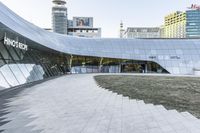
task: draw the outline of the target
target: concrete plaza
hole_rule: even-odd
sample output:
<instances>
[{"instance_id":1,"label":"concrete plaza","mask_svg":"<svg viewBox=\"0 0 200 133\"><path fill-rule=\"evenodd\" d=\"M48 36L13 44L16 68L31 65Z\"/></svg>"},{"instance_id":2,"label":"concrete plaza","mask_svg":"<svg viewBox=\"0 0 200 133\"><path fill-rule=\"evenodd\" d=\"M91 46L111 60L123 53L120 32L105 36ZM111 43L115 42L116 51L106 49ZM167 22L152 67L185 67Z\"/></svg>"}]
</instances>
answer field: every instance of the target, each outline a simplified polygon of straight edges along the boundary
<instances>
[{"instance_id":1,"label":"concrete plaza","mask_svg":"<svg viewBox=\"0 0 200 133\"><path fill-rule=\"evenodd\" d=\"M0 112L0 132L9 133L39 133L37 132L46 133L200 133L200 120L196 118L187 112L180 113L175 110L167 110L161 105L146 104L142 101L132 100L128 98L109 91L98 86L97 85L94 79L94 74L85 74L81 75L74 75L64 76L56 79L50 80L32 87L26 88L21 91L16 95L7 99L4 99Z\"/></svg>"}]
</instances>

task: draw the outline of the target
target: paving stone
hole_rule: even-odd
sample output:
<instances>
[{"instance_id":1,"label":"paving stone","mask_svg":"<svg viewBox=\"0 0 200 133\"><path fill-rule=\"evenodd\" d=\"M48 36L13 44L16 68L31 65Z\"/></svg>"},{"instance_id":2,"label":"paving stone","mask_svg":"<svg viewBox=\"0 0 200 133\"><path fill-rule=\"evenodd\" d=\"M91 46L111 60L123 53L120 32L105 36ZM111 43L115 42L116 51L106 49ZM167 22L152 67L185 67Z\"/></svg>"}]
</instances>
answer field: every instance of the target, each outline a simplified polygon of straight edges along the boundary
<instances>
[{"instance_id":1,"label":"paving stone","mask_svg":"<svg viewBox=\"0 0 200 133\"><path fill-rule=\"evenodd\" d=\"M9 93L9 96L1 101L0 120L1 125L0 128L0 132L9 133L15 132L38 133L200 133L200 120L194 117L194 116L187 112L180 113L175 110L167 110L161 105L146 104L141 100L134 100L112 92L98 86L92 77L96 74L87 74L83 75L71 75L47 81L43 83L25 89L16 95Z\"/></svg>"}]
</instances>

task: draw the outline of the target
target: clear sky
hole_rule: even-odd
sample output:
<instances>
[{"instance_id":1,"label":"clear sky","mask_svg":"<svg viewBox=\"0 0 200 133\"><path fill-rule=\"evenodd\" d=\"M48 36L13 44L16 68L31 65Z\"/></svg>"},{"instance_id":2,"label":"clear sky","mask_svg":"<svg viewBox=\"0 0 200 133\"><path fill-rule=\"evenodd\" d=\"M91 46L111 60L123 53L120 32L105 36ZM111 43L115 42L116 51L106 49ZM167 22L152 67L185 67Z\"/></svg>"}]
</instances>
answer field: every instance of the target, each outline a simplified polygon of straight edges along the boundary
<instances>
[{"instance_id":1,"label":"clear sky","mask_svg":"<svg viewBox=\"0 0 200 133\"><path fill-rule=\"evenodd\" d=\"M125 27L131 27L158 26L162 25L164 20L164 16L172 12L177 11L183 11L187 9L191 4L196 4L200 5L200 0L67 0L68 14L68 19L70 19L74 16L79 16L94 17L94 27L102 27L102 37L119 37L119 25L122 19L124 23ZM51 28L51 14L52 0L0 0L2 2L6 5L12 10L25 19L31 22L40 27L45 28Z\"/></svg>"}]
</instances>

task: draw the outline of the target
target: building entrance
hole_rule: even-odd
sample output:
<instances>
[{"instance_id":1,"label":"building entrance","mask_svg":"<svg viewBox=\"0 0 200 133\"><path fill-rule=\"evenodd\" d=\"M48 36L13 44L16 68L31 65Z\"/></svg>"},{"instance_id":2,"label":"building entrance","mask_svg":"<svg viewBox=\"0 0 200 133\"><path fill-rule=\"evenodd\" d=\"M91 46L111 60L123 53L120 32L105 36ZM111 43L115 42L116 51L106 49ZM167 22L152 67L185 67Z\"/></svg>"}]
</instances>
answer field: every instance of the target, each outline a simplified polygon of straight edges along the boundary
<instances>
[{"instance_id":1,"label":"building entrance","mask_svg":"<svg viewBox=\"0 0 200 133\"><path fill-rule=\"evenodd\" d=\"M131 61L133 62L122 63L121 66L121 72L124 73L169 73L159 65L156 63L152 62L136 61Z\"/></svg>"}]
</instances>

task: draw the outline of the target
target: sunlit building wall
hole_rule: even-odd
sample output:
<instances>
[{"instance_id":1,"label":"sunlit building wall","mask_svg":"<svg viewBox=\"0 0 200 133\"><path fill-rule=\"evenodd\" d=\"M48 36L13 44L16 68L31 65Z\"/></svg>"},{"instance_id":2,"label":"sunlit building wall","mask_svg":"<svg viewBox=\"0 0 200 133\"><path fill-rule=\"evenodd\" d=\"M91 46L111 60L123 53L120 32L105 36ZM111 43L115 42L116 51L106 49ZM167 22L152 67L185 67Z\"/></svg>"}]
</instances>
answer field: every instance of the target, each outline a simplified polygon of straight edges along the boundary
<instances>
[{"instance_id":1,"label":"sunlit building wall","mask_svg":"<svg viewBox=\"0 0 200 133\"><path fill-rule=\"evenodd\" d=\"M200 10L198 9L189 9L188 11L182 12L178 11L170 14L165 17L164 32L164 37L167 38L200 38Z\"/></svg>"},{"instance_id":2,"label":"sunlit building wall","mask_svg":"<svg viewBox=\"0 0 200 133\"><path fill-rule=\"evenodd\" d=\"M185 12L181 12L177 11L178 12L172 13L170 14L165 17L165 26L164 24L165 28L164 28L165 30L165 37L168 38L185 38L186 36L186 14Z\"/></svg>"}]
</instances>

